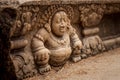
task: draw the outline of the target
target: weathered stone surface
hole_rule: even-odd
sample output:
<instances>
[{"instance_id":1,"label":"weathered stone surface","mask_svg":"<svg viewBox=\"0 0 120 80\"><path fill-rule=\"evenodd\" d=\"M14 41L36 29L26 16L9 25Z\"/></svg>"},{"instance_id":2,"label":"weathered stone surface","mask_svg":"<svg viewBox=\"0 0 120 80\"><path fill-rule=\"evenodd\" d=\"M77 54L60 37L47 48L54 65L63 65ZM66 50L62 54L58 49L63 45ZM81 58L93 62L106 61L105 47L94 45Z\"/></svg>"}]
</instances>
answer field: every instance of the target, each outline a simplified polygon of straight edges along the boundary
<instances>
[{"instance_id":1,"label":"weathered stone surface","mask_svg":"<svg viewBox=\"0 0 120 80\"><path fill-rule=\"evenodd\" d=\"M80 61L80 60L89 56L95 55L109 49L115 48L120 46L120 38L119 40L120 32L120 22L119 18L120 8L120 4L118 0L113 0L115 1L109 0L75 0L52 0L26 1L26 2L22 4L19 0L20 4L14 0L10 2L8 1L1 1L0 12L0 17L1 23L0 21L1 35L1 39L0 41L2 42L1 49L3 52L0 54L5 53L6 57L6 62L4 63L8 65L12 64L11 65L10 69L13 75L17 76L18 79L23 79L28 78L40 73L40 74L44 74L52 69L53 69L52 66L57 67L62 66L69 60L76 62ZM3 65L3 67L7 67L5 66Z\"/></svg>"}]
</instances>

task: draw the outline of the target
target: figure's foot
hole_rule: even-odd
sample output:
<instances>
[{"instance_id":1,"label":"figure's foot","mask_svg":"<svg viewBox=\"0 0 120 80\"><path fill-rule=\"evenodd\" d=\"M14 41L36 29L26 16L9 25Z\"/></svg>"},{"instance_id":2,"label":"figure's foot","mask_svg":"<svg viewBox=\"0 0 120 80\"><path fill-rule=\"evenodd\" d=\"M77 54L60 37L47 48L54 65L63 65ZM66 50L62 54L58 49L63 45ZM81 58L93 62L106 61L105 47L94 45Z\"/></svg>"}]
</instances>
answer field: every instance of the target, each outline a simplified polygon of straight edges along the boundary
<instances>
[{"instance_id":1,"label":"figure's foot","mask_svg":"<svg viewBox=\"0 0 120 80\"><path fill-rule=\"evenodd\" d=\"M99 52L96 50L94 50L91 55L94 56Z\"/></svg>"},{"instance_id":2,"label":"figure's foot","mask_svg":"<svg viewBox=\"0 0 120 80\"><path fill-rule=\"evenodd\" d=\"M29 78L32 77L37 74L37 71L34 67L33 69L31 65L28 66L23 66L23 69L22 69L24 76L23 74L23 79ZM30 68L30 66L31 66L31 67Z\"/></svg>"},{"instance_id":3,"label":"figure's foot","mask_svg":"<svg viewBox=\"0 0 120 80\"><path fill-rule=\"evenodd\" d=\"M81 58L84 59L88 57L87 54L81 54Z\"/></svg>"},{"instance_id":4,"label":"figure's foot","mask_svg":"<svg viewBox=\"0 0 120 80\"><path fill-rule=\"evenodd\" d=\"M51 66L49 65L45 65L47 66L41 67L39 69L39 73L42 74L43 74L51 70Z\"/></svg>"},{"instance_id":5,"label":"figure's foot","mask_svg":"<svg viewBox=\"0 0 120 80\"><path fill-rule=\"evenodd\" d=\"M81 60L82 59L81 56L75 56L73 57L72 58L73 62L77 62Z\"/></svg>"}]
</instances>

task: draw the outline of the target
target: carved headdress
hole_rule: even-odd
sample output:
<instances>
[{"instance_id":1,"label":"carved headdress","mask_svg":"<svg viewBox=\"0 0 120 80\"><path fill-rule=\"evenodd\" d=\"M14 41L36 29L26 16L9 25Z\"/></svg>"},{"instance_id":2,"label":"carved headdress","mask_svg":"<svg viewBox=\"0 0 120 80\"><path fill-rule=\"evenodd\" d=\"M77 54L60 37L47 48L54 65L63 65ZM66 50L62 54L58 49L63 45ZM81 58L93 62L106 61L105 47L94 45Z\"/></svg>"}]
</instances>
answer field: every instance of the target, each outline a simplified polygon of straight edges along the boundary
<instances>
[{"instance_id":1,"label":"carved headdress","mask_svg":"<svg viewBox=\"0 0 120 80\"><path fill-rule=\"evenodd\" d=\"M45 27L49 32L50 24L51 26L51 21L53 17L55 14L56 13L60 11L64 11L68 16L68 17L71 21L73 18L74 12L72 7L71 6L61 5L53 5L49 7L48 7L47 11L46 9L43 15L41 16L39 21L40 27Z\"/></svg>"}]
</instances>

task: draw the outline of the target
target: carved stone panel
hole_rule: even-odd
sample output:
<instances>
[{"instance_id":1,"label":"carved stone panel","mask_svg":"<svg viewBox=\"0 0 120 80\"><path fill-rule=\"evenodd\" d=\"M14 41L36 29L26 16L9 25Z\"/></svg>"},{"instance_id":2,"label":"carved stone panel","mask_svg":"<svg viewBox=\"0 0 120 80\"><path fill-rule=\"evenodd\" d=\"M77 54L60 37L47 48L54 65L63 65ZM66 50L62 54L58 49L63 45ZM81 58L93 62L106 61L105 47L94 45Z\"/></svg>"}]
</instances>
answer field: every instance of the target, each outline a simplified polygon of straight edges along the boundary
<instances>
[{"instance_id":1,"label":"carved stone panel","mask_svg":"<svg viewBox=\"0 0 120 80\"><path fill-rule=\"evenodd\" d=\"M2 33L6 37L8 41L6 41L10 44L7 48L7 52L2 52L8 54L8 58L6 58L12 62L9 62L13 65L12 69L13 69L17 78L21 80L22 79L28 78L34 76L38 74L45 74L49 71L55 67L63 67L66 62L68 61L77 62L84 58L86 58L90 56L95 55L109 49L114 45L115 46L120 46L120 28L119 19L120 7L118 3L112 4L104 0L102 4L99 2L94 1L92 2L90 1L86 2L77 0L73 1L72 0L60 1L48 1L44 0L46 1L30 1L30 2L19 5L19 7L13 9L12 8L13 12L9 11L7 12L12 14L8 15L1 13L3 11L3 7L0 6L0 19L4 24L5 22L5 28L1 26L2 23L0 21L0 28L2 28ZM3 42L4 48L7 44L2 41L5 39L0 39L0 42ZM9 28L8 33L7 33L3 31L5 29L5 31L10 24ZM4 20L2 15L4 14L5 18ZM10 19L6 19L7 16ZM8 5L7 8L5 9L8 9ZM9 37L6 36L9 35ZM15 10L15 15L14 13Z\"/></svg>"}]
</instances>

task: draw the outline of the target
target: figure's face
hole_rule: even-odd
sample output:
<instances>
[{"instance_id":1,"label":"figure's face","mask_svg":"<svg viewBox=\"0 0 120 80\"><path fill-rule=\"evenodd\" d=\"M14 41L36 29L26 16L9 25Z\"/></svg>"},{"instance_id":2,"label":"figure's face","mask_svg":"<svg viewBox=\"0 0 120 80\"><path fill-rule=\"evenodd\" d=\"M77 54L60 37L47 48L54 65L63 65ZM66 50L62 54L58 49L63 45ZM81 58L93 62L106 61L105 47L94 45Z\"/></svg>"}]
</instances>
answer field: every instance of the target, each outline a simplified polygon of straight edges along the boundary
<instances>
[{"instance_id":1,"label":"figure's face","mask_svg":"<svg viewBox=\"0 0 120 80\"><path fill-rule=\"evenodd\" d=\"M19 29L21 27L21 23L22 22L18 21L17 20L16 25Z\"/></svg>"},{"instance_id":2,"label":"figure's face","mask_svg":"<svg viewBox=\"0 0 120 80\"><path fill-rule=\"evenodd\" d=\"M63 36L66 31L68 23L68 19L69 20L66 13L62 11L58 12L54 15L52 22L52 27L51 28L53 33L57 36Z\"/></svg>"}]
</instances>

